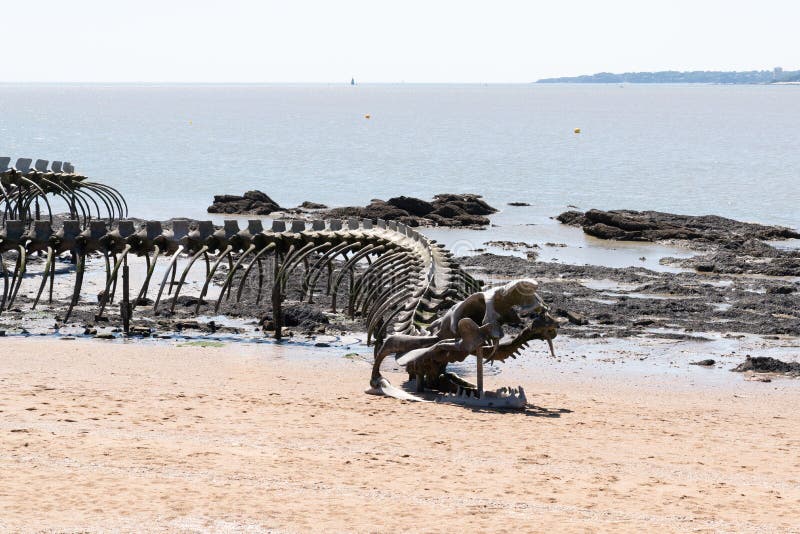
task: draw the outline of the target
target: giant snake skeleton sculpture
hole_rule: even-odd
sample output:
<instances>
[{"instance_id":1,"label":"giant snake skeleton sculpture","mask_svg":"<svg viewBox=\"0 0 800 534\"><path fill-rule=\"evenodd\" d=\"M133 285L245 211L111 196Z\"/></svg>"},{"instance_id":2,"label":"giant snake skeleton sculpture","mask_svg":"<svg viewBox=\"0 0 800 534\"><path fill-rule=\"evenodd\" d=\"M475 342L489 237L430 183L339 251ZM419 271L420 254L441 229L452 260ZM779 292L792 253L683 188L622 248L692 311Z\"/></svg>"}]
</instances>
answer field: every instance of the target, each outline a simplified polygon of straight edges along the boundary
<instances>
[{"instance_id":1,"label":"giant snake skeleton sculpture","mask_svg":"<svg viewBox=\"0 0 800 534\"><path fill-rule=\"evenodd\" d=\"M144 281L132 300L120 307L123 319L153 291L152 311L168 315L173 311L192 267L202 258L206 276L197 302L196 314L222 262L229 266L214 309L232 298L238 301L249 278L257 279L256 302L269 300L277 340L282 338L282 304L287 296L287 279L302 272L299 298L312 302L322 274L327 280L324 291L334 312L339 307L351 318L360 317L366 325L368 343L375 343L375 359L368 392L410 400L423 399L391 385L379 372L384 357L393 353L414 380L418 393L427 388L448 392L444 400L471 405L520 408L527 404L523 389L502 388L493 392L483 389L483 364L515 358L533 339L547 340L552 355L558 325L536 292L538 286L533 280L519 280L481 292L481 283L459 267L448 250L413 229L395 222L365 220L296 222L273 221L271 229L265 231L260 220L252 220L241 230L237 221L227 221L218 229L209 221L174 220L171 230L164 230L159 222L149 221L137 229L133 221L117 219L123 215L121 195L104 221L86 216L64 222L55 232L50 220L37 219L30 210L33 200L52 194L76 201L92 193L109 200L111 188L84 180L71 181L59 194L49 187L49 182L64 184L63 177L29 177L30 185L16 171L4 174L1 201L6 207L0 234L0 259L3 281L0 313L15 304L27 269L27 258L34 253L47 255L32 308L38 305L49 282L48 302L52 302L56 258L69 252L76 263L74 288L63 320L66 324L79 301L88 256L103 256L105 267L105 289L100 294L98 316L102 316L115 299L121 267L127 273L129 256L145 258ZM462 362L471 354L477 358L477 385L473 385L446 370L449 363ZM159 259L168 264L159 285L152 279ZM520 328L516 335L504 336L504 325ZM17 257L12 269L6 266L4 256ZM178 275L180 259L185 264ZM347 301L337 302L344 295Z\"/></svg>"}]
</instances>

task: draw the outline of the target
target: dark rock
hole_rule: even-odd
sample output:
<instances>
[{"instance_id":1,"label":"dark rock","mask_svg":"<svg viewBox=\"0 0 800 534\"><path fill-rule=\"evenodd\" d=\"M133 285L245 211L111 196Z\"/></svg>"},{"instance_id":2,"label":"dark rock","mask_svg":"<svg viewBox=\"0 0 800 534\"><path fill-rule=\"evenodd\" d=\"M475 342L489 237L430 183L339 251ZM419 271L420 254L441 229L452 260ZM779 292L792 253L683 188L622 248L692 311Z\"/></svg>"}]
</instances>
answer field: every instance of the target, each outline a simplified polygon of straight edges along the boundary
<instances>
[{"instance_id":1,"label":"dark rock","mask_svg":"<svg viewBox=\"0 0 800 534\"><path fill-rule=\"evenodd\" d=\"M793 286L779 286L767 288L767 294L782 294L786 295L796 292L797 288Z\"/></svg>"},{"instance_id":2,"label":"dark rock","mask_svg":"<svg viewBox=\"0 0 800 534\"><path fill-rule=\"evenodd\" d=\"M690 365L703 366L711 366L715 365L716 361L712 359L705 359L698 361L694 362L690 362Z\"/></svg>"},{"instance_id":3,"label":"dark rock","mask_svg":"<svg viewBox=\"0 0 800 534\"><path fill-rule=\"evenodd\" d=\"M404 224L411 227L417 227L422 225L421 222L423 219L411 216L407 216L403 217L397 218L397 222Z\"/></svg>"},{"instance_id":4,"label":"dark rock","mask_svg":"<svg viewBox=\"0 0 800 534\"><path fill-rule=\"evenodd\" d=\"M490 222L488 218L478 215L467 214L454 217L454 220L459 223L458 226L487 226Z\"/></svg>"},{"instance_id":5,"label":"dark rock","mask_svg":"<svg viewBox=\"0 0 800 534\"><path fill-rule=\"evenodd\" d=\"M263 192L256 190L245 192L242 196L232 195L215 195L213 204L206 209L210 213L239 214L253 214L266 215L281 210L281 207Z\"/></svg>"},{"instance_id":6,"label":"dark rock","mask_svg":"<svg viewBox=\"0 0 800 534\"><path fill-rule=\"evenodd\" d=\"M282 310L283 325L289 327L315 327L320 324L329 324L328 318L324 313L309 305L298 304L287 306Z\"/></svg>"},{"instance_id":7,"label":"dark rock","mask_svg":"<svg viewBox=\"0 0 800 534\"><path fill-rule=\"evenodd\" d=\"M269 196L262 192L257 190L252 190L244 193L243 198L256 202L267 204L273 206L276 210L280 208L278 204L272 200Z\"/></svg>"},{"instance_id":8,"label":"dark rock","mask_svg":"<svg viewBox=\"0 0 800 534\"><path fill-rule=\"evenodd\" d=\"M557 314L568 319L570 323L577 325L586 325L590 323L582 314L569 310L562 309L558 309Z\"/></svg>"},{"instance_id":9,"label":"dark rock","mask_svg":"<svg viewBox=\"0 0 800 534\"><path fill-rule=\"evenodd\" d=\"M472 227L487 226L491 222L484 216L497 211L483 201L479 195L467 194L444 194L436 196L432 203L417 198L402 196L392 198L388 201L373 199L369 205L362 207L348 207L334 208L325 212L324 216L334 218L368 218L374 222L378 219L400 222L412 227L433 225L453 227Z\"/></svg>"},{"instance_id":10,"label":"dark rock","mask_svg":"<svg viewBox=\"0 0 800 534\"><path fill-rule=\"evenodd\" d=\"M610 325L615 323L615 319L611 314L607 313L602 313L595 316L594 318L597 323L604 325Z\"/></svg>"},{"instance_id":11,"label":"dark rock","mask_svg":"<svg viewBox=\"0 0 800 534\"><path fill-rule=\"evenodd\" d=\"M564 224L572 225L576 226L580 226L579 220L580 222L583 217L583 212L577 211L568 211L562 213L555 218Z\"/></svg>"},{"instance_id":12,"label":"dark rock","mask_svg":"<svg viewBox=\"0 0 800 534\"><path fill-rule=\"evenodd\" d=\"M377 219L392 220L397 220L401 218L411 216L408 212L388 204L381 200L375 200L365 207L350 207L334 208L325 213L326 217L339 218L345 219L350 218L370 218L374 223Z\"/></svg>"},{"instance_id":13,"label":"dark rock","mask_svg":"<svg viewBox=\"0 0 800 534\"><path fill-rule=\"evenodd\" d=\"M590 210L584 213L576 211L566 211L556 218L564 224L581 227L586 234L602 239L614 240L647 241L677 240L688 241L693 249L702 250L704 254L683 259L663 258L660 263L675 264L705 273L742 274L754 274L770 276L800 276L800 251L777 249L764 240L800 238L800 232L786 227L765 225L738 221L713 215L699 216L678 215L663 212L619 210L608 211Z\"/></svg>"},{"instance_id":14,"label":"dark rock","mask_svg":"<svg viewBox=\"0 0 800 534\"><path fill-rule=\"evenodd\" d=\"M530 204L526 202L509 202L508 205L510 206L517 207L521 207L530 206Z\"/></svg>"},{"instance_id":15,"label":"dark rock","mask_svg":"<svg viewBox=\"0 0 800 534\"><path fill-rule=\"evenodd\" d=\"M634 236L630 232L626 232L619 228L601 223L595 223L597 224L587 225L583 227L584 232L589 235L602 239L613 240L634 240Z\"/></svg>"},{"instance_id":16,"label":"dark rock","mask_svg":"<svg viewBox=\"0 0 800 534\"><path fill-rule=\"evenodd\" d=\"M451 220L436 214L432 213L428 215L427 214L426 219L433 222L435 225L448 227L449 226L455 226L457 225L456 221Z\"/></svg>"},{"instance_id":17,"label":"dark rock","mask_svg":"<svg viewBox=\"0 0 800 534\"><path fill-rule=\"evenodd\" d=\"M245 211L250 211L257 215L268 215L278 210L273 209L271 206L251 206ZM234 212L238 214L242 212ZM228 211L227 213L233 213Z\"/></svg>"},{"instance_id":18,"label":"dark rock","mask_svg":"<svg viewBox=\"0 0 800 534\"><path fill-rule=\"evenodd\" d=\"M336 218L340 219L355 218L365 218L366 212L365 213L366 208L362 207L340 207L336 208L333 208L324 213L325 218Z\"/></svg>"},{"instance_id":19,"label":"dark rock","mask_svg":"<svg viewBox=\"0 0 800 534\"><path fill-rule=\"evenodd\" d=\"M447 193L435 195L433 203L434 208L446 204L454 205L459 207L471 215L490 215L499 211L492 207L482 200L481 195L473 194L454 194Z\"/></svg>"},{"instance_id":20,"label":"dark rock","mask_svg":"<svg viewBox=\"0 0 800 534\"><path fill-rule=\"evenodd\" d=\"M187 329L192 329L197 330L201 329L199 323L195 320L181 320L174 323L174 328L179 331Z\"/></svg>"},{"instance_id":21,"label":"dark rock","mask_svg":"<svg viewBox=\"0 0 800 534\"><path fill-rule=\"evenodd\" d=\"M469 215L466 211L456 204L454 203L446 203L448 204L443 204L437 207L432 213L446 219L454 218L458 216Z\"/></svg>"},{"instance_id":22,"label":"dark rock","mask_svg":"<svg viewBox=\"0 0 800 534\"><path fill-rule=\"evenodd\" d=\"M390 198L387 203L398 208L406 211L410 214L419 217L423 217L434 211L434 206L429 202L413 197L400 196L398 197Z\"/></svg>"},{"instance_id":23,"label":"dark rock","mask_svg":"<svg viewBox=\"0 0 800 534\"><path fill-rule=\"evenodd\" d=\"M782 373L792 375L800 375L800 362L786 362L770 357L753 357L747 356L745 361L731 370L734 372L743 372L748 371Z\"/></svg>"},{"instance_id":24,"label":"dark rock","mask_svg":"<svg viewBox=\"0 0 800 534\"><path fill-rule=\"evenodd\" d=\"M196 296L186 295L180 295L177 300L175 304L178 306L189 307L196 306L198 302L198 298ZM200 304L208 304L204 299Z\"/></svg>"},{"instance_id":25,"label":"dark rock","mask_svg":"<svg viewBox=\"0 0 800 534\"><path fill-rule=\"evenodd\" d=\"M224 203L239 202L245 199L243 196L231 195L214 195L214 203Z\"/></svg>"},{"instance_id":26,"label":"dark rock","mask_svg":"<svg viewBox=\"0 0 800 534\"><path fill-rule=\"evenodd\" d=\"M300 208L307 209L326 209L329 207L324 204L308 201L304 201L300 206Z\"/></svg>"},{"instance_id":27,"label":"dark rock","mask_svg":"<svg viewBox=\"0 0 800 534\"><path fill-rule=\"evenodd\" d=\"M130 328L130 335L134 336L145 337L149 337L152 332L150 328L142 326L135 326Z\"/></svg>"},{"instance_id":28,"label":"dark rock","mask_svg":"<svg viewBox=\"0 0 800 534\"><path fill-rule=\"evenodd\" d=\"M657 241L669 239L690 240L701 240L720 243L739 243L751 240L759 240L800 238L800 232L784 227L742 222L714 215L694 216L651 211L613 210L607 211L593 209L583 213L576 211L567 211L556 217L560 222L574 226L581 226L586 233L603 239Z\"/></svg>"}]
</instances>

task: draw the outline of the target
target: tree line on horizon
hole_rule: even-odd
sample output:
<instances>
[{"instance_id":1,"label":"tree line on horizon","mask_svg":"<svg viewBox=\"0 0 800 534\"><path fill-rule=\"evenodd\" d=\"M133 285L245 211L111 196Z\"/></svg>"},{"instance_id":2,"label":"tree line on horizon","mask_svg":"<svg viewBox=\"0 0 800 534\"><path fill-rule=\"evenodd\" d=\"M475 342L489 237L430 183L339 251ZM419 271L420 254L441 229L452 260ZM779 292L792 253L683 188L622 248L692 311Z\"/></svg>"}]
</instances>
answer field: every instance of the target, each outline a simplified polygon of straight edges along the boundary
<instances>
[{"instance_id":1,"label":"tree line on horizon","mask_svg":"<svg viewBox=\"0 0 800 534\"><path fill-rule=\"evenodd\" d=\"M541 79L535 83L697 83L720 84L765 84L781 82L793 82L800 81L800 71L783 71L777 70L749 71L669 71L647 72L630 72L618 74L606 72L570 77L561 77Z\"/></svg>"}]
</instances>

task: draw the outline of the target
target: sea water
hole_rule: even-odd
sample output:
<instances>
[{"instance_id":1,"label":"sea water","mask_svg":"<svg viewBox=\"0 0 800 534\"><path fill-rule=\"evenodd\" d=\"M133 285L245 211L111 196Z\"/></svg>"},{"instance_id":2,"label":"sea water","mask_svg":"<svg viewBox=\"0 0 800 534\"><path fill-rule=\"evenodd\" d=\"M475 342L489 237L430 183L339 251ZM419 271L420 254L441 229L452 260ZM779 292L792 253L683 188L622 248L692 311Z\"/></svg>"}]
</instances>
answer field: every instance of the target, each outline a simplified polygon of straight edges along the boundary
<instances>
[{"instance_id":1,"label":"sea water","mask_svg":"<svg viewBox=\"0 0 800 534\"><path fill-rule=\"evenodd\" d=\"M567 248L574 252L586 247L588 256L606 247L559 227L551 218L572 205L582 209L651 209L690 214L716 214L749 221L800 227L800 86L645 85L237 85L42 85L0 84L0 155L71 161L81 173L117 188L126 196L132 216L162 219L173 217L211 218L204 212L215 194L261 189L286 208L307 200L333 205L365 205L370 199L406 195L428 198L443 191L481 193L489 203L501 209L485 239L580 241ZM630 263L645 253L638 249L617 256ZM463 238L439 232L450 245ZM467 241L478 248L482 238L473 233ZM529 202L532 207L508 207L511 201Z\"/></svg>"}]
</instances>

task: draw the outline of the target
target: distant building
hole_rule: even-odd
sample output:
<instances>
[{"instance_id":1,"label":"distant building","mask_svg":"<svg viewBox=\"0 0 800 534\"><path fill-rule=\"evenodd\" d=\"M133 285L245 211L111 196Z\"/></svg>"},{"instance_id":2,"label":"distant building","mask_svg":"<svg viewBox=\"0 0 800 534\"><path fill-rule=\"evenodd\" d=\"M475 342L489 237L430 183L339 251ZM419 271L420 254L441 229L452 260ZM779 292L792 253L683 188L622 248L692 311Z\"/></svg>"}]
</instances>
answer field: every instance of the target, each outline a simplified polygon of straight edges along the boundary
<instances>
[{"instance_id":1,"label":"distant building","mask_svg":"<svg viewBox=\"0 0 800 534\"><path fill-rule=\"evenodd\" d=\"M783 76L783 71L782 67L775 67L773 71L773 81L780 80Z\"/></svg>"}]
</instances>

